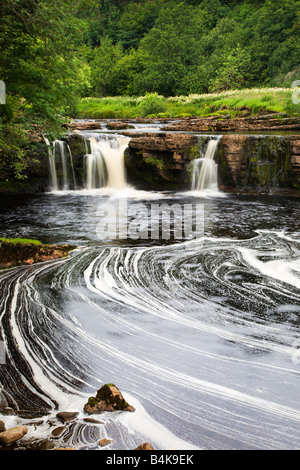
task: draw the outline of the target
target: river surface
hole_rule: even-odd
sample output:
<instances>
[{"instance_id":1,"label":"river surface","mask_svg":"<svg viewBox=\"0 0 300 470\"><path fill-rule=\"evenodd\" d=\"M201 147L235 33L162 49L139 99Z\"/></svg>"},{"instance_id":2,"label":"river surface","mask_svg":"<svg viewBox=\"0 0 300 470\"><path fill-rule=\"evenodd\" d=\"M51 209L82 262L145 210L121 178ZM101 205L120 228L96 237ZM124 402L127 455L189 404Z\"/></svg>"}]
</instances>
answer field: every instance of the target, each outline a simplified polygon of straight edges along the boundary
<instances>
[{"instance_id":1,"label":"river surface","mask_svg":"<svg viewBox=\"0 0 300 470\"><path fill-rule=\"evenodd\" d=\"M298 449L300 440L300 353L299 323L300 319L300 208L298 199L272 196L246 196L215 194L203 198L193 193L170 193L141 192L130 189L121 193L107 193L103 190L48 193L34 196L11 197L0 201L1 236L38 238L45 243L72 243L79 247L65 259L1 271L0 338L5 349L5 363L0 366L3 399L17 410L38 411L41 415L35 419L43 424L29 426L29 437L48 437L50 430L49 417L60 411L79 411L79 418L63 438L63 443L81 449L98 449L97 440L108 436L113 442L107 449L133 449L143 442L150 442L155 449ZM129 207L138 202L150 210L152 204L202 205L204 212L203 236L172 239L130 238L118 239L113 232L99 238L100 207L125 199ZM81 420L86 399L106 382L116 383L130 404L136 408L135 412L104 413L99 417L105 424L90 426ZM6 416L2 419L12 425L28 422L26 417Z\"/></svg>"}]
</instances>

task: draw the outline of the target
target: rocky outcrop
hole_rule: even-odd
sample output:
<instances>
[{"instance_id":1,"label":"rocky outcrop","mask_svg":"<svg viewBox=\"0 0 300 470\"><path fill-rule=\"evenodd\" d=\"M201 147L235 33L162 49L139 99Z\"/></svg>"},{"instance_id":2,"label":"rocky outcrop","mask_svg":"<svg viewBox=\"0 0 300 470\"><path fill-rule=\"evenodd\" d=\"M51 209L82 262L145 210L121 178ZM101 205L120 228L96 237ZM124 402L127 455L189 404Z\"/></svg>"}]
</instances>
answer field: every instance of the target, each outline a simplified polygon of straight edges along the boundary
<instances>
[{"instance_id":1,"label":"rocky outcrop","mask_svg":"<svg viewBox=\"0 0 300 470\"><path fill-rule=\"evenodd\" d=\"M300 136L290 136L288 140L289 140L290 144L290 160L291 164L290 179L290 184L296 187L300 188Z\"/></svg>"},{"instance_id":2,"label":"rocky outcrop","mask_svg":"<svg viewBox=\"0 0 300 470\"><path fill-rule=\"evenodd\" d=\"M47 261L64 257L68 255L70 251L74 250L77 247L70 245L42 245L44 244L37 245L33 244L13 243L2 241L0 241L0 269L8 268L23 265L30 265L34 263Z\"/></svg>"},{"instance_id":3,"label":"rocky outcrop","mask_svg":"<svg viewBox=\"0 0 300 470\"><path fill-rule=\"evenodd\" d=\"M168 125L163 130L170 131L205 132L248 132L253 131L257 132L273 130L300 130L300 117L285 117L285 115L274 117L274 115L259 116L255 117L233 118L230 115L226 116L213 116L204 118L184 120Z\"/></svg>"},{"instance_id":4,"label":"rocky outcrop","mask_svg":"<svg viewBox=\"0 0 300 470\"><path fill-rule=\"evenodd\" d=\"M219 184L224 191L271 191L275 188L279 190L292 190L300 188L300 136L296 135L283 136L279 135L267 135L223 134L218 147L218 152L215 158L218 164ZM172 133L162 132L133 137L130 142L126 158L126 166L129 178L131 183L145 189L159 190L170 189L189 189L191 183L192 161L200 156L200 148L204 149L210 136L197 136L192 134Z\"/></svg>"},{"instance_id":5,"label":"rocky outcrop","mask_svg":"<svg viewBox=\"0 0 300 470\"><path fill-rule=\"evenodd\" d=\"M185 134L162 133L151 133L132 138L129 143L129 147L125 157L125 161L128 178L134 185L144 189L176 189L186 187L188 183L187 174L191 159L199 154L198 143L197 136Z\"/></svg>"},{"instance_id":6,"label":"rocky outcrop","mask_svg":"<svg viewBox=\"0 0 300 470\"><path fill-rule=\"evenodd\" d=\"M99 121L94 120L88 121L84 120L80 120L78 121L73 121L68 124L68 128L72 129L73 130L90 130L101 129L102 127Z\"/></svg>"},{"instance_id":7,"label":"rocky outcrop","mask_svg":"<svg viewBox=\"0 0 300 470\"><path fill-rule=\"evenodd\" d=\"M296 189L300 188L300 141L298 136L278 136L274 135L264 136L234 135L224 135L220 143L218 156L219 170L219 182L222 189L230 189L235 188L241 190L246 190L251 189L263 191L273 190Z\"/></svg>"},{"instance_id":8,"label":"rocky outcrop","mask_svg":"<svg viewBox=\"0 0 300 470\"><path fill-rule=\"evenodd\" d=\"M117 411L125 411L134 412L135 408L131 406L127 403L119 389L113 384L104 384L97 392L96 397L90 397L88 401L84 407L84 412L88 414L94 414L101 413L106 411L110 412Z\"/></svg>"}]
</instances>

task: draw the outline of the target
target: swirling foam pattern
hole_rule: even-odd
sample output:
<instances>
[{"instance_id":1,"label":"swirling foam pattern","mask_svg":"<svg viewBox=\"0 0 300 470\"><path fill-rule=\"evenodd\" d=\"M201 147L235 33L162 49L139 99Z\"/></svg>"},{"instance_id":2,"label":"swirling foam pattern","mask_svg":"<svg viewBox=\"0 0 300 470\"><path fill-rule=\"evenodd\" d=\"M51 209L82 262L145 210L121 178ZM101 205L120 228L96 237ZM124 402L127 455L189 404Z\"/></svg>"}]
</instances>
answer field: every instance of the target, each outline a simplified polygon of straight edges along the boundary
<instances>
[{"instance_id":1,"label":"swirling foam pattern","mask_svg":"<svg viewBox=\"0 0 300 470\"><path fill-rule=\"evenodd\" d=\"M97 438L108 437L114 440L110 448L131 449L148 439L156 449L190 448L212 449L296 449L300 440L299 369L296 347L299 331L300 293L300 243L280 233L260 232L250 240L240 240L206 238L167 246L146 247L96 246L76 250L67 259L1 272L1 335L6 347L6 364L0 367L3 398L18 410L36 410L41 415L64 409L82 411L87 398L105 382L114 382L138 411L100 415L105 424L92 432L83 423L74 425L77 431L70 434L69 442L80 448L92 448Z\"/></svg>"}]
</instances>

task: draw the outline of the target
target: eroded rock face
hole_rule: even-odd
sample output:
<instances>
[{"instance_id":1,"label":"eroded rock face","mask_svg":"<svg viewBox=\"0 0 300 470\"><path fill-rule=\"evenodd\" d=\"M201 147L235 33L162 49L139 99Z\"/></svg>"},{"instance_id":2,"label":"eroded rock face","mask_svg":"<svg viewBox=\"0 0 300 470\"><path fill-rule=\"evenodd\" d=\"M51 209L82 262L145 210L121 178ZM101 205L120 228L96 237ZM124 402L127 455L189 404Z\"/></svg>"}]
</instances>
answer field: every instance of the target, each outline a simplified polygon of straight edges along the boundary
<instances>
[{"instance_id":1,"label":"eroded rock face","mask_svg":"<svg viewBox=\"0 0 300 470\"><path fill-rule=\"evenodd\" d=\"M84 407L84 411L88 414L94 414L101 413L107 411L111 412L116 411L127 411L134 412L135 408L131 406L127 403L119 389L113 384L106 384L97 391L96 397L90 397L88 401Z\"/></svg>"},{"instance_id":2,"label":"eroded rock face","mask_svg":"<svg viewBox=\"0 0 300 470\"><path fill-rule=\"evenodd\" d=\"M282 130L300 130L300 117L291 118L278 116L266 115L268 116L263 116L240 118L230 118L230 116L213 116L205 118L193 119L180 121L165 127L164 130L169 131L207 132L220 132L253 131Z\"/></svg>"}]
</instances>

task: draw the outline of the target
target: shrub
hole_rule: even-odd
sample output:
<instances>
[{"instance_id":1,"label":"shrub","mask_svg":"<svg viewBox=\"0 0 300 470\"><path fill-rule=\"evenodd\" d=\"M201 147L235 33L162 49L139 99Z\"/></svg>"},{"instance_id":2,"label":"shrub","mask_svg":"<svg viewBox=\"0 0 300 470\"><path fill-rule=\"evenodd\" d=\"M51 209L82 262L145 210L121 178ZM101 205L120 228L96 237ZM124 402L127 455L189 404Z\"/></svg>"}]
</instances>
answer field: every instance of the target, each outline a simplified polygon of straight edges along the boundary
<instances>
[{"instance_id":1,"label":"shrub","mask_svg":"<svg viewBox=\"0 0 300 470\"><path fill-rule=\"evenodd\" d=\"M142 97L139 103L139 107L141 114L143 117L151 115L156 115L159 113L163 113L166 109L166 102L164 97L159 95L157 94L159 93L148 93L143 97Z\"/></svg>"}]
</instances>

